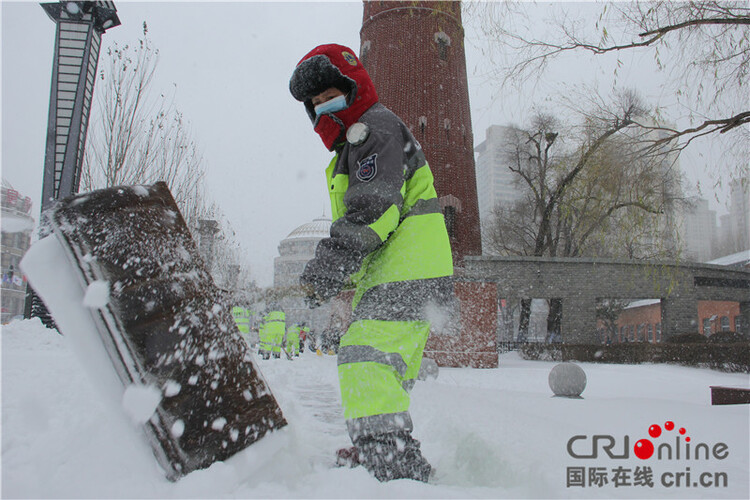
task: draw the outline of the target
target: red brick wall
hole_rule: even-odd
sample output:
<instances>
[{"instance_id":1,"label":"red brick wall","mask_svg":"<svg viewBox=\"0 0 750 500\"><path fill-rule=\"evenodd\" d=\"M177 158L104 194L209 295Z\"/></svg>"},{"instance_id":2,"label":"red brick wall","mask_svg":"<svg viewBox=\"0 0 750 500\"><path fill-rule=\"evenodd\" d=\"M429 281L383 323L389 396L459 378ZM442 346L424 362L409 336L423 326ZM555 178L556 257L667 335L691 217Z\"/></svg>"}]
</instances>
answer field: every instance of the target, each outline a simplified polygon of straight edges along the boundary
<instances>
[{"instance_id":1,"label":"red brick wall","mask_svg":"<svg viewBox=\"0 0 750 500\"><path fill-rule=\"evenodd\" d=\"M709 335L722 332L721 321L722 317L729 317L729 331L735 332L735 318L740 315L740 310L739 303L735 302L713 301L698 301L698 307L699 329L701 333L705 333L703 330L703 324L705 319L709 319L713 316L717 316L714 321L709 321L710 329Z\"/></svg>"},{"instance_id":2,"label":"red brick wall","mask_svg":"<svg viewBox=\"0 0 750 500\"><path fill-rule=\"evenodd\" d=\"M382 103L401 117L422 145L434 175L438 197L455 196L460 202L460 210L457 214L454 237L451 241L456 265L467 255L481 255L480 229L474 164L473 143L460 2L417 1L411 2L365 0L360 53L363 62L374 82ZM449 45L441 44L439 40L449 40Z\"/></svg>"},{"instance_id":3,"label":"red brick wall","mask_svg":"<svg viewBox=\"0 0 750 500\"><path fill-rule=\"evenodd\" d=\"M497 337L497 285L490 282L454 282L455 293L460 305L460 331L455 334L432 332L425 349L425 356L434 359L440 366L484 368L496 368L498 364Z\"/></svg>"},{"instance_id":4,"label":"red brick wall","mask_svg":"<svg viewBox=\"0 0 750 500\"><path fill-rule=\"evenodd\" d=\"M698 301L697 305L699 322L696 326L695 333L705 334L703 330L704 320L716 316L715 320L710 322L710 335L721 332L721 317L729 317L729 331L735 332L735 318L740 315L739 303L723 301ZM646 325L645 332L648 332L648 324L652 325L652 331L656 332L657 325L661 323L661 308L660 303L626 309L620 315L617 322L618 332L617 341L622 343L623 339L620 333L620 328L625 326L628 333L631 326L636 334L636 342L638 325ZM647 340L652 341L652 337Z\"/></svg>"},{"instance_id":5,"label":"red brick wall","mask_svg":"<svg viewBox=\"0 0 750 500\"><path fill-rule=\"evenodd\" d=\"M646 338L649 342L660 341L660 336L658 333L661 323L661 305L659 303L626 309L618 316L617 326L617 342L630 341L629 332L629 327L633 328L635 342L639 340L638 333L638 327L643 325L640 339ZM648 326L651 325L651 335L648 334ZM621 327L625 327L625 333L621 334Z\"/></svg>"}]
</instances>

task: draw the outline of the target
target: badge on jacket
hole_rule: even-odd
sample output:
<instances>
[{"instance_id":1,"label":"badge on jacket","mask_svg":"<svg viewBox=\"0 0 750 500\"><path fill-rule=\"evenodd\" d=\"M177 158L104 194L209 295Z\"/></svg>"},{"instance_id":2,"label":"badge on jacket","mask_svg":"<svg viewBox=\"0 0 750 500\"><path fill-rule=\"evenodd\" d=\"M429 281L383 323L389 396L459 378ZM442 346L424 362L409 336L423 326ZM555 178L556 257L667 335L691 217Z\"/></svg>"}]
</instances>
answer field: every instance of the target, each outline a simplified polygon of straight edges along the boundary
<instances>
[{"instance_id":1,"label":"badge on jacket","mask_svg":"<svg viewBox=\"0 0 750 500\"><path fill-rule=\"evenodd\" d=\"M377 162L376 164L377 152L357 162L358 164L358 169L356 173L356 178L363 182L367 182L373 179L377 172Z\"/></svg>"}]
</instances>

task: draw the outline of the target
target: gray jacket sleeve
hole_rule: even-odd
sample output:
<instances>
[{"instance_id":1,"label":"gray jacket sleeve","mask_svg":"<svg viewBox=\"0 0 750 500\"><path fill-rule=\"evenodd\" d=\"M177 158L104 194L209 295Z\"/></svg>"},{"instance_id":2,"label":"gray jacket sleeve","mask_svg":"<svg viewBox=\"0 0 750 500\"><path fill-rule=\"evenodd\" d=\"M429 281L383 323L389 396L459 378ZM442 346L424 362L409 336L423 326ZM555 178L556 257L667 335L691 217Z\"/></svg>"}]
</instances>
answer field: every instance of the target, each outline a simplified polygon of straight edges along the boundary
<instances>
[{"instance_id":1,"label":"gray jacket sleeve","mask_svg":"<svg viewBox=\"0 0 750 500\"><path fill-rule=\"evenodd\" d=\"M357 146L347 144L342 151L340 161L344 163L337 167L348 173L349 184L344 199L346 213L332 224L330 238L323 239L318 245L314 259L308 263L303 276L303 282L314 275L342 283L352 274L358 271L364 258L379 247L398 225L403 199L401 190L404 184L405 162L405 145L396 120L387 124L370 123L370 132L366 142ZM370 227L377 222L377 231Z\"/></svg>"}]
</instances>

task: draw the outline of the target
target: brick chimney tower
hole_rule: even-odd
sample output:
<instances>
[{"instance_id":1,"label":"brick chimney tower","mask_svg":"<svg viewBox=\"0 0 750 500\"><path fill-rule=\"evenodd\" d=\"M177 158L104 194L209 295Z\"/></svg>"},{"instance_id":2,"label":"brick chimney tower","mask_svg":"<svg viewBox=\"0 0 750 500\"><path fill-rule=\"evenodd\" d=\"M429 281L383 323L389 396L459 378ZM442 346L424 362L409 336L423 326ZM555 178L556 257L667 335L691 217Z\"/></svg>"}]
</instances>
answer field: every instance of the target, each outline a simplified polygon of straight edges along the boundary
<instances>
[{"instance_id":1,"label":"brick chimney tower","mask_svg":"<svg viewBox=\"0 0 750 500\"><path fill-rule=\"evenodd\" d=\"M360 57L374 83L382 103L401 117L422 146L435 178L435 187L442 206L451 240L455 264L460 266L463 257L481 255L481 243L471 121L464 44L464 32L461 19L461 1L394 1L364 0L364 12L361 39Z\"/></svg>"}]
</instances>

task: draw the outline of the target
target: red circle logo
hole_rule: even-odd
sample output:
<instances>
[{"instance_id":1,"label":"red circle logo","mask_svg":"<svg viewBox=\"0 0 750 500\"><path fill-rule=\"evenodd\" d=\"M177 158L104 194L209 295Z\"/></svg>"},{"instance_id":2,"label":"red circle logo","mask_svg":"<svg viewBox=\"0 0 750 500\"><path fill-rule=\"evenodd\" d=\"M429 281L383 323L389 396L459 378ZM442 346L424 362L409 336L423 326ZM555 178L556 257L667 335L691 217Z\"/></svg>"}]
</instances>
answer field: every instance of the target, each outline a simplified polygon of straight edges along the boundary
<instances>
[{"instance_id":1,"label":"red circle logo","mask_svg":"<svg viewBox=\"0 0 750 500\"><path fill-rule=\"evenodd\" d=\"M649 458L653 455L654 451L654 445L650 440L646 439L641 439L635 443L634 450L635 455L640 459L645 460Z\"/></svg>"}]
</instances>

